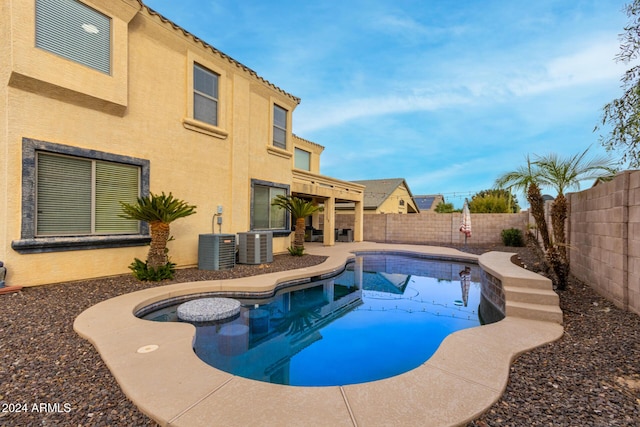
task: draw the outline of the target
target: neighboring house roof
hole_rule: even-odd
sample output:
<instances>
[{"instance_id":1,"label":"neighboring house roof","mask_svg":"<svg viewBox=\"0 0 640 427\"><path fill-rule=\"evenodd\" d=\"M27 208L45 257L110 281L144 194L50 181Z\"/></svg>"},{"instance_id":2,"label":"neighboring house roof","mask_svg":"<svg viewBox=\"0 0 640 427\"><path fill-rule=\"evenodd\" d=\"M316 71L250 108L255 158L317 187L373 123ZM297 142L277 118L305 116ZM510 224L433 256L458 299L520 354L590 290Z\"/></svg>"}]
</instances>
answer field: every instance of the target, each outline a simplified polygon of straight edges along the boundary
<instances>
[{"instance_id":1,"label":"neighboring house roof","mask_svg":"<svg viewBox=\"0 0 640 427\"><path fill-rule=\"evenodd\" d=\"M179 31L185 36L191 39L196 43L199 43L221 57L254 77L272 88L293 100L298 104L301 102L300 98L293 96L277 86L258 75L255 71L217 49L211 45L188 31L152 9L145 5L142 0L137 0L140 4L150 15L157 16L163 23L171 25L173 29Z\"/></svg>"},{"instance_id":2,"label":"neighboring house roof","mask_svg":"<svg viewBox=\"0 0 640 427\"><path fill-rule=\"evenodd\" d=\"M415 199L416 204L421 211L424 210L426 211L435 209L434 203L437 200L442 200L444 203L444 196L440 195L418 195L414 197L414 201Z\"/></svg>"},{"instance_id":3,"label":"neighboring house roof","mask_svg":"<svg viewBox=\"0 0 640 427\"><path fill-rule=\"evenodd\" d=\"M403 183L410 197L414 198L406 182L403 178L392 178L390 179L360 180L349 181L351 182L365 186L364 197L364 209L376 209Z\"/></svg>"}]
</instances>

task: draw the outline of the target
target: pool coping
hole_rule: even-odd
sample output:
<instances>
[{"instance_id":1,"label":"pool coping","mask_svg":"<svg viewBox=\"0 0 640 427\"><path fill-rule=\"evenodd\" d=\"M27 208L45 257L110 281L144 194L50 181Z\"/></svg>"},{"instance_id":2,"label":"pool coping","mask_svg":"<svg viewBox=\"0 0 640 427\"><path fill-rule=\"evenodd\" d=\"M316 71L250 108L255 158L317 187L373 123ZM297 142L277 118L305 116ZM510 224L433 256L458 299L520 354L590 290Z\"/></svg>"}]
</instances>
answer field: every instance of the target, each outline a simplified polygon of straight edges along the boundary
<instances>
[{"instance_id":1,"label":"pool coping","mask_svg":"<svg viewBox=\"0 0 640 427\"><path fill-rule=\"evenodd\" d=\"M159 323L139 319L132 314L149 303L193 293L238 290L249 292L267 292L283 282L339 271L356 252L407 252L477 262L503 280L516 276L515 282L526 285L527 281L540 282L540 276L511 264L511 253L493 252L481 261L478 256L443 247L358 242L337 244L331 247L307 243L307 253L327 256L327 261L312 267L235 279L174 284L142 290L103 301L80 314L73 323L75 331L93 344L127 396L139 409L162 426L207 426L212 424L229 426L260 425L299 426L303 425L360 426L391 425L450 426L463 425L486 411L503 393L507 383L511 363L519 354L560 338L564 328L556 321L534 320L523 317L520 312L509 313L509 306L504 320L493 324L459 331L447 337L433 356L417 368L397 376L369 383L324 387L298 387L277 385L237 377L206 365L192 350L195 328L187 323Z\"/></svg>"}]
</instances>

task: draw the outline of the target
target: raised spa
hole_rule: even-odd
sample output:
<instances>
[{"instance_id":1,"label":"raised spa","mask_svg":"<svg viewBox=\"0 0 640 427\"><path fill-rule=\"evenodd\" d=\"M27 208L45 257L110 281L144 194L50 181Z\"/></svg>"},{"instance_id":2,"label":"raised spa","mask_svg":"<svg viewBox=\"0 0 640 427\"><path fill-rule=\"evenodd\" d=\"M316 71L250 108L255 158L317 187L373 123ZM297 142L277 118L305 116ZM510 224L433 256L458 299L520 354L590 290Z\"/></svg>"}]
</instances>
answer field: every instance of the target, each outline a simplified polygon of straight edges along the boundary
<instances>
[{"instance_id":1,"label":"raised spa","mask_svg":"<svg viewBox=\"0 0 640 427\"><path fill-rule=\"evenodd\" d=\"M338 275L282 287L272 297L259 299L241 298L241 312L234 317L214 322L191 322L196 326L195 353L205 362L216 368L239 376L272 383L300 386L319 386L342 385L373 381L401 374L417 367L431 357L446 336L456 331L499 320L503 317L482 295L482 270L474 264L392 255L375 254L359 256ZM183 300L145 314L142 318L159 321L180 321L175 313Z\"/></svg>"}]
</instances>

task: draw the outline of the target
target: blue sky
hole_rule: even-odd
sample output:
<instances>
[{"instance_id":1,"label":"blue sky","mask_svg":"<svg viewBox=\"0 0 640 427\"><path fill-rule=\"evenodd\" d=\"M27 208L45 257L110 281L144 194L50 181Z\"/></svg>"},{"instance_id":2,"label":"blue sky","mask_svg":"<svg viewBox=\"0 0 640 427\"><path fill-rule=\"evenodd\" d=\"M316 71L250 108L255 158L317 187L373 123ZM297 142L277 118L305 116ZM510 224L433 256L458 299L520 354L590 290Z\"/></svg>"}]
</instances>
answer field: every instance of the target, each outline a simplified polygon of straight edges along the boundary
<instances>
[{"instance_id":1,"label":"blue sky","mask_svg":"<svg viewBox=\"0 0 640 427\"><path fill-rule=\"evenodd\" d=\"M625 1L597 0L478 1L376 0L261 1L257 0L143 0L148 6L257 72L260 76L302 100L293 115L293 132L326 147L321 160L321 174L347 180L405 178L413 194L444 194L447 201L461 207L464 198L491 187L498 176L524 164L525 155L556 153L563 156L576 154L591 146L592 154L606 154L593 127L600 122L603 105L622 94L619 81L626 67L613 61L627 17L622 11Z\"/></svg>"}]
</instances>

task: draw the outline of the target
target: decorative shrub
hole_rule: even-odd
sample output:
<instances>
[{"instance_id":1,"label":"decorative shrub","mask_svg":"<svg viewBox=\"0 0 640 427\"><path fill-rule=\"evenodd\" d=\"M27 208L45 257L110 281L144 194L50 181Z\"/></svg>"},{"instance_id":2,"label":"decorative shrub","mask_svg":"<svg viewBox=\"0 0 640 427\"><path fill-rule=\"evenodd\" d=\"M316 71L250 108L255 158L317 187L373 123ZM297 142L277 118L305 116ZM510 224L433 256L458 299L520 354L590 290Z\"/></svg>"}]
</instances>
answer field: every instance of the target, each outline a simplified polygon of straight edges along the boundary
<instances>
[{"instance_id":1,"label":"decorative shrub","mask_svg":"<svg viewBox=\"0 0 640 427\"><path fill-rule=\"evenodd\" d=\"M288 250L291 256L303 256L304 254L304 247L300 247L290 246L289 248L288 246Z\"/></svg>"},{"instance_id":2,"label":"decorative shrub","mask_svg":"<svg viewBox=\"0 0 640 427\"><path fill-rule=\"evenodd\" d=\"M522 233L520 229L514 228L506 229L502 231L501 235L504 246L508 246L520 247L524 246L524 241Z\"/></svg>"},{"instance_id":3,"label":"decorative shrub","mask_svg":"<svg viewBox=\"0 0 640 427\"><path fill-rule=\"evenodd\" d=\"M147 262L142 261L135 257L135 261L128 267L133 271L133 275L140 281L161 281L165 279L173 279L176 265L175 263L169 262L166 264L155 269L152 267L148 266Z\"/></svg>"}]
</instances>

